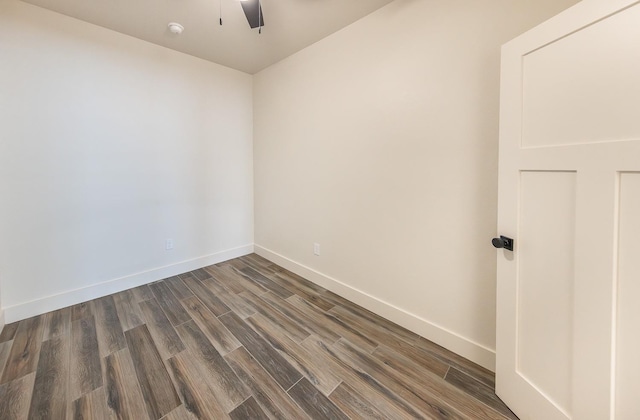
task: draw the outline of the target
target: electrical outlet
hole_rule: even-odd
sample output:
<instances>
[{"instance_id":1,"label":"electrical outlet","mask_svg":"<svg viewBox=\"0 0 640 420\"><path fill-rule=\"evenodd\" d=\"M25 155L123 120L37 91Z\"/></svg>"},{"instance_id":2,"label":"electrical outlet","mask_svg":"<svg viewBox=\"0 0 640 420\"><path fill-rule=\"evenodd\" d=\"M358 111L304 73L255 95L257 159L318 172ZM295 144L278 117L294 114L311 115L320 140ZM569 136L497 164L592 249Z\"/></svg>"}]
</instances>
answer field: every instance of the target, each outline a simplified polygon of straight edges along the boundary
<instances>
[{"instance_id":1,"label":"electrical outlet","mask_svg":"<svg viewBox=\"0 0 640 420\"><path fill-rule=\"evenodd\" d=\"M313 244L313 249L314 255L319 256L320 254L320 244L316 243Z\"/></svg>"},{"instance_id":2,"label":"electrical outlet","mask_svg":"<svg viewBox=\"0 0 640 420\"><path fill-rule=\"evenodd\" d=\"M174 248L174 246L173 239L166 239L165 244L165 249L168 250L173 250Z\"/></svg>"}]
</instances>

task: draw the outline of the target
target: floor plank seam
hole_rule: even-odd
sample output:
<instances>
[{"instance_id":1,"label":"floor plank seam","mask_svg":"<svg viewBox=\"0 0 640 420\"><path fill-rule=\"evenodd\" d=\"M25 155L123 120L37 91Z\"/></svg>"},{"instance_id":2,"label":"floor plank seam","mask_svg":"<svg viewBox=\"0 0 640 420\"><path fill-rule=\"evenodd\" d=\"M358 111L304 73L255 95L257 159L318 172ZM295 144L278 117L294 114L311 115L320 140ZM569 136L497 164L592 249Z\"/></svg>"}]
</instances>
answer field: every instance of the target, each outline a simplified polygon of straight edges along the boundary
<instances>
[{"instance_id":1,"label":"floor plank seam","mask_svg":"<svg viewBox=\"0 0 640 420\"><path fill-rule=\"evenodd\" d=\"M444 380L446 380L448 374L451 368L451 365L449 365L443 377Z\"/></svg>"},{"instance_id":2,"label":"floor plank seam","mask_svg":"<svg viewBox=\"0 0 640 420\"><path fill-rule=\"evenodd\" d=\"M305 378L304 374L300 379L299 379L286 390L286 391L288 394L290 390L299 382Z\"/></svg>"},{"instance_id":3,"label":"floor plank seam","mask_svg":"<svg viewBox=\"0 0 640 420\"><path fill-rule=\"evenodd\" d=\"M338 384L333 387L330 392L328 392L325 396L329 397L342 383L343 385L343 381L341 380Z\"/></svg>"},{"instance_id":4,"label":"floor plank seam","mask_svg":"<svg viewBox=\"0 0 640 420\"><path fill-rule=\"evenodd\" d=\"M227 414L233 411L244 404L246 402L253 397L255 400L255 397L253 393L250 393L246 398L235 406L234 405L233 409L229 410Z\"/></svg>"}]
</instances>

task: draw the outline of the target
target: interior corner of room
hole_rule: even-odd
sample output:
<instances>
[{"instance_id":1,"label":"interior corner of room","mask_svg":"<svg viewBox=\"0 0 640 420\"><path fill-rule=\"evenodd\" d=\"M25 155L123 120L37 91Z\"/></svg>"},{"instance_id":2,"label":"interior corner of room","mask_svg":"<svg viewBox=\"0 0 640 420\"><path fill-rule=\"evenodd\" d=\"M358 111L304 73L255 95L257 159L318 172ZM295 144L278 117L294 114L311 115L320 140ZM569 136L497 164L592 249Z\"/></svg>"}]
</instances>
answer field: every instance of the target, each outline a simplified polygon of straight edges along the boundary
<instances>
[{"instance_id":1,"label":"interior corner of room","mask_svg":"<svg viewBox=\"0 0 640 420\"><path fill-rule=\"evenodd\" d=\"M487 240L495 234L497 214L498 121L501 44L574 4L577 0L513 1L419 1L397 0L295 54L251 75L15 0L2 0L0 7L0 269L2 316L8 323L254 252L487 368L495 369L496 257Z\"/></svg>"}]
</instances>

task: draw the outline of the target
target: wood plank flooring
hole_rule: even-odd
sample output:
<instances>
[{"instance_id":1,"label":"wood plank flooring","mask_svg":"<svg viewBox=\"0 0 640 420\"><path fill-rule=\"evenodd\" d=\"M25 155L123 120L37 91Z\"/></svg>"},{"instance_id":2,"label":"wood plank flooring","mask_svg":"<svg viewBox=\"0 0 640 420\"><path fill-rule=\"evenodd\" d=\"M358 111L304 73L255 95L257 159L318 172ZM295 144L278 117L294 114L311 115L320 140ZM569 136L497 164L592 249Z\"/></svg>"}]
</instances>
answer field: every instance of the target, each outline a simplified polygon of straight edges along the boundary
<instances>
[{"instance_id":1,"label":"wood plank flooring","mask_svg":"<svg viewBox=\"0 0 640 420\"><path fill-rule=\"evenodd\" d=\"M254 254L7 325L0 335L0 419L410 419L517 419L495 395L493 373Z\"/></svg>"}]
</instances>

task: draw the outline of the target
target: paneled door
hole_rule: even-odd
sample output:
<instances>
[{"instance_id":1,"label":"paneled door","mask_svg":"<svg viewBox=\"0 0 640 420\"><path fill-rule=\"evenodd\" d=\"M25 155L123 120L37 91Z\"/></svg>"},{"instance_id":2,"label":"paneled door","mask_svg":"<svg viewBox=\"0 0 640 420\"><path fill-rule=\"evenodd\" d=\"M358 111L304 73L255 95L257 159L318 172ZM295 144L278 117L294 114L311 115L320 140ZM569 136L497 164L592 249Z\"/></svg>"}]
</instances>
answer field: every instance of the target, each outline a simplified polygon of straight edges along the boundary
<instances>
[{"instance_id":1,"label":"paneled door","mask_svg":"<svg viewBox=\"0 0 640 420\"><path fill-rule=\"evenodd\" d=\"M502 55L498 234L514 239L514 250L498 249L497 362L497 393L521 419L640 420L640 0L585 0L503 46Z\"/></svg>"}]
</instances>

